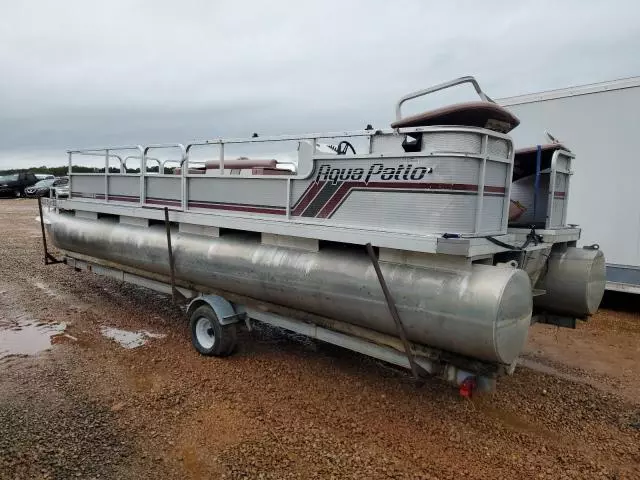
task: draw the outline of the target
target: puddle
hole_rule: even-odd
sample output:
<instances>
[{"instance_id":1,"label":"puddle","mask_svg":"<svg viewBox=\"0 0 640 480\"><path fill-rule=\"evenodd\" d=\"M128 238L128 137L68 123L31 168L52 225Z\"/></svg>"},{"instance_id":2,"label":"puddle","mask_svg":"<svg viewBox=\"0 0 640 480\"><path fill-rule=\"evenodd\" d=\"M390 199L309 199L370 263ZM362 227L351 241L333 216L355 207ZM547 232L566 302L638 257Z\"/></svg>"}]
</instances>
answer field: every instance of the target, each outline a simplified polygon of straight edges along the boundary
<instances>
[{"instance_id":1,"label":"puddle","mask_svg":"<svg viewBox=\"0 0 640 480\"><path fill-rule=\"evenodd\" d=\"M139 347L147 343L148 339L157 338L165 338L165 334L152 333L147 331L141 331L135 332L108 327L101 327L101 331L102 335L115 341L123 347L127 349L131 349Z\"/></svg>"},{"instance_id":2,"label":"puddle","mask_svg":"<svg viewBox=\"0 0 640 480\"><path fill-rule=\"evenodd\" d=\"M12 356L35 355L50 348L52 344L52 337L63 333L66 328L66 323L61 323L57 324L41 323L20 319L8 324L0 321L0 360Z\"/></svg>"}]
</instances>

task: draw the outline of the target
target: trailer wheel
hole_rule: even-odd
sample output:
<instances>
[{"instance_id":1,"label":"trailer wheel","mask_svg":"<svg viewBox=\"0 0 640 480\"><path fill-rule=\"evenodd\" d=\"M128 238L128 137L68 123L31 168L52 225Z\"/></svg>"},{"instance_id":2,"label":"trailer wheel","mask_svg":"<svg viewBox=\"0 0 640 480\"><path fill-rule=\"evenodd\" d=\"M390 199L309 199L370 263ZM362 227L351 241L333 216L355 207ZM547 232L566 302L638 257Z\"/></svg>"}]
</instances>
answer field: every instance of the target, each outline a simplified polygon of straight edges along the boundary
<instances>
[{"instance_id":1,"label":"trailer wheel","mask_svg":"<svg viewBox=\"0 0 640 480\"><path fill-rule=\"evenodd\" d=\"M223 357L231 354L235 348L237 341L237 330L235 324L222 326L212 308L207 305L203 305L194 310L190 318L190 328L192 343L195 349L202 355Z\"/></svg>"}]
</instances>

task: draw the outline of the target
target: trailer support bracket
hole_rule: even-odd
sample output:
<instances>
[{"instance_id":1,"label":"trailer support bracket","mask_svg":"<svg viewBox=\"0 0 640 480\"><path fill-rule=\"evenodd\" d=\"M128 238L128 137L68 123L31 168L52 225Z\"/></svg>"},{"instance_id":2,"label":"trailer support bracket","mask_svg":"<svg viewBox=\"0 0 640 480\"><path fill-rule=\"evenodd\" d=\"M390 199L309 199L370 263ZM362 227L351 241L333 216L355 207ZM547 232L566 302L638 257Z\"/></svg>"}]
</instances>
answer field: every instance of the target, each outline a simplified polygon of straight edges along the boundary
<instances>
[{"instance_id":1,"label":"trailer support bracket","mask_svg":"<svg viewBox=\"0 0 640 480\"><path fill-rule=\"evenodd\" d=\"M426 373L422 367L416 362L407 337L405 329L398 312L392 295L389 290L383 275L376 255L371 243L366 243L366 249L374 268L383 292L390 313L396 325L397 331L402 341L409 364L413 375L416 382L421 382L421 377Z\"/></svg>"},{"instance_id":2,"label":"trailer support bracket","mask_svg":"<svg viewBox=\"0 0 640 480\"><path fill-rule=\"evenodd\" d=\"M39 197L37 198L39 213L40 221L42 238L44 254L44 264L49 265L63 263L63 260L56 259L48 250L43 215L41 198Z\"/></svg>"},{"instance_id":3,"label":"trailer support bracket","mask_svg":"<svg viewBox=\"0 0 640 480\"><path fill-rule=\"evenodd\" d=\"M175 266L172 248L171 236L171 232L169 218L169 211L167 207L164 207L164 212L166 233L167 237L168 253L170 268L171 289L172 293L172 299L175 303L184 302L188 300L176 287L175 282Z\"/></svg>"}]
</instances>

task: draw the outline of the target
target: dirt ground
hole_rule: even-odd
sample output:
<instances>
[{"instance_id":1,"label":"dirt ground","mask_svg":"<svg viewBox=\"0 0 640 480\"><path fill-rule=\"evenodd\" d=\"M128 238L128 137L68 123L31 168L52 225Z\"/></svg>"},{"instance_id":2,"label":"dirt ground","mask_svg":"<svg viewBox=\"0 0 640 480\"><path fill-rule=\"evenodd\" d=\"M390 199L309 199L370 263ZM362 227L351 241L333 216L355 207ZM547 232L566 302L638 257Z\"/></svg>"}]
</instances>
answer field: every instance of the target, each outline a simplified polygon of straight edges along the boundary
<instances>
[{"instance_id":1,"label":"dirt ground","mask_svg":"<svg viewBox=\"0 0 640 480\"><path fill-rule=\"evenodd\" d=\"M191 348L184 313L165 296L88 273L77 273L65 265L43 266L35 200L0 200L0 479L76 478L97 479L148 478L276 479L295 478L411 479L640 478L640 306L633 299L609 296L604 309L576 330L534 325L522 364L511 377L500 379L496 393L464 399L452 388L434 379L416 388L407 374L358 355L266 330L241 334L239 352L226 359L201 357ZM24 342L33 329L52 329L64 321L67 334L53 337L53 348L35 355L2 352L2 341ZM100 333L106 327L165 334L136 349L126 349Z\"/></svg>"}]
</instances>

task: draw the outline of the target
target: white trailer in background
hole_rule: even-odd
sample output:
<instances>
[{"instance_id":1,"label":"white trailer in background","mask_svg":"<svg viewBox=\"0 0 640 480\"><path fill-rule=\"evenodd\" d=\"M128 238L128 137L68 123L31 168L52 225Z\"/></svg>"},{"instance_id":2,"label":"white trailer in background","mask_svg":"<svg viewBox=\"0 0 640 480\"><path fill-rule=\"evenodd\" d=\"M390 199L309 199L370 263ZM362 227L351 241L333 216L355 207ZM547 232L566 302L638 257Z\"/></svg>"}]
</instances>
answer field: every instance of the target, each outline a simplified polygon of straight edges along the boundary
<instances>
[{"instance_id":1,"label":"white trailer in background","mask_svg":"<svg viewBox=\"0 0 640 480\"><path fill-rule=\"evenodd\" d=\"M568 204L567 223L580 225L582 232L580 243L584 245L598 243L606 253L607 267L607 289L640 294L640 159L636 150L636 141L640 142L640 76L619 80L524 95L496 100L499 104L508 108L521 120L521 125L510 133L517 145L533 145L550 143L546 131L576 153L575 172L571 180L571 199Z\"/></svg>"}]
</instances>

